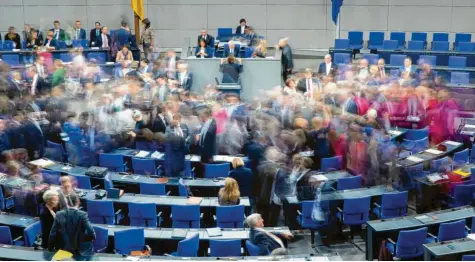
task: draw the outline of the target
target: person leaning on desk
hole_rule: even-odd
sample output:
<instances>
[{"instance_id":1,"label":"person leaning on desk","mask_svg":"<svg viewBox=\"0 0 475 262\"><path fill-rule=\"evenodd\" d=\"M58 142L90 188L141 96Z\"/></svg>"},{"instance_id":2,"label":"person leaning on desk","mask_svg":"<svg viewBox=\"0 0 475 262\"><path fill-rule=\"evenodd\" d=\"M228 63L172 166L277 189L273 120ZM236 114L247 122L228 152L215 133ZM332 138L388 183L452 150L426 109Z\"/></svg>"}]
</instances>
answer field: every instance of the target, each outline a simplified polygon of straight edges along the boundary
<instances>
[{"instance_id":1,"label":"person leaning on desk","mask_svg":"<svg viewBox=\"0 0 475 262\"><path fill-rule=\"evenodd\" d=\"M203 39L201 39L199 43L199 46L196 47L195 55L198 59L198 57L203 58L211 58L212 56L212 52L211 48L208 47L206 41Z\"/></svg>"},{"instance_id":2,"label":"person leaning on desk","mask_svg":"<svg viewBox=\"0 0 475 262\"><path fill-rule=\"evenodd\" d=\"M242 60L239 58L235 59L234 55L229 55L226 60L226 58L221 59L220 70L223 74L222 84L223 83L238 83L239 77L239 75L242 71ZM234 62L237 61L237 63Z\"/></svg>"}]
</instances>

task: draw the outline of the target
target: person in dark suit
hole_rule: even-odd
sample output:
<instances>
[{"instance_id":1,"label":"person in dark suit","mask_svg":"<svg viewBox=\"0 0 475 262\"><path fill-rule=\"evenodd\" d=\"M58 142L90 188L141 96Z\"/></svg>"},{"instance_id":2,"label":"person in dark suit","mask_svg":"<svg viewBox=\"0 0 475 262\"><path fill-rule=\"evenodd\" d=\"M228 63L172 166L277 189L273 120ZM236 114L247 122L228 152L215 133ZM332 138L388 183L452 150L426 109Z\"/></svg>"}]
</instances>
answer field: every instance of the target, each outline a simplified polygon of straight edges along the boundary
<instances>
[{"instance_id":1,"label":"person in dark suit","mask_svg":"<svg viewBox=\"0 0 475 262\"><path fill-rule=\"evenodd\" d=\"M190 91L191 88L193 83L193 75L192 73L187 71L188 65L184 63L180 63L179 65L178 63L178 71L176 76L176 80L178 81L180 87L187 91Z\"/></svg>"},{"instance_id":2,"label":"person in dark suit","mask_svg":"<svg viewBox=\"0 0 475 262\"><path fill-rule=\"evenodd\" d=\"M245 30L249 27L245 24L247 23L245 19L243 17L239 22L239 26L237 26L235 33L237 35L243 35L245 34Z\"/></svg>"},{"instance_id":3,"label":"person in dark suit","mask_svg":"<svg viewBox=\"0 0 475 262\"><path fill-rule=\"evenodd\" d=\"M214 156L216 153L216 134L217 130L216 121L212 118L211 114L211 110L208 108L203 108L199 113L199 118L203 125L202 126L199 133L196 137L196 141L200 147L201 163L208 163L212 161Z\"/></svg>"},{"instance_id":4,"label":"person in dark suit","mask_svg":"<svg viewBox=\"0 0 475 262\"><path fill-rule=\"evenodd\" d=\"M28 89L24 85L21 80L21 75L19 72L15 71L13 72L12 73L12 80L10 81L10 85L8 91L8 97L12 100L16 98L20 98L19 99L23 98L23 96L27 94Z\"/></svg>"},{"instance_id":5,"label":"person in dark suit","mask_svg":"<svg viewBox=\"0 0 475 262\"><path fill-rule=\"evenodd\" d=\"M92 47L100 47L100 41L99 43L101 32L101 26L100 22L95 22L95 28L90 30L90 38L89 36L90 41L89 46Z\"/></svg>"},{"instance_id":6,"label":"person in dark suit","mask_svg":"<svg viewBox=\"0 0 475 262\"><path fill-rule=\"evenodd\" d=\"M338 66L334 63L332 61L331 55L327 54L324 58L324 62L319 65L318 73L321 77L326 76L330 76L328 75L335 77L337 74Z\"/></svg>"},{"instance_id":7,"label":"person in dark suit","mask_svg":"<svg viewBox=\"0 0 475 262\"><path fill-rule=\"evenodd\" d=\"M8 131L6 131L9 135L9 139L11 148L15 149L16 148L25 148L25 142L24 137L22 133L22 124L24 116L23 115L21 111L17 110L17 111L13 113L12 118L8 121L6 129Z\"/></svg>"},{"instance_id":8,"label":"person in dark suit","mask_svg":"<svg viewBox=\"0 0 475 262\"><path fill-rule=\"evenodd\" d=\"M228 45L225 45L224 48L224 57L227 57L232 54L233 55L236 57L241 57L240 50L240 48L238 46L237 47L233 41L229 41Z\"/></svg>"},{"instance_id":9,"label":"person in dark suit","mask_svg":"<svg viewBox=\"0 0 475 262\"><path fill-rule=\"evenodd\" d=\"M14 49L20 49L22 48L20 36L19 34L15 32L15 28L12 26L11 25L8 29L8 33L5 34L4 40L7 41L13 41L15 46L14 45Z\"/></svg>"},{"instance_id":10,"label":"person in dark suit","mask_svg":"<svg viewBox=\"0 0 475 262\"><path fill-rule=\"evenodd\" d=\"M167 176L176 177L183 177L185 174L185 156L187 153L186 145L184 137L170 133L168 133L166 137L164 146L165 150L164 165Z\"/></svg>"},{"instance_id":11,"label":"person in dark suit","mask_svg":"<svg viewBox=\"0 0 475 262\"><path fill-rule=\"evenodd\" d=\"M242 71L242 62L241 58L235 59L234 55L229 55L226 60L225 58L221 59L220 70L223 74L222 83L238 83L239 81L239 76ZM226 61L227 59L227 63L225 63ZM237 63L234 62L237 61Z\"/></svg>"},{"instance_id":12,"label":"person in dark suit","mask_svg":"<svg viewBox=\"0 0 475 262\"><path fill-rule=\"evenodd\" d=\"M74 32L73 39L76 40L85 40L86 38L86 31L81 26L81 21L77 20L76 19Z\"/></svg>"},{"instance_id":13,"label":"person in dark suit","mask_svg":"<svg viewBox=\"0 0 475 262\"><path fill-rule=\"evenodd\" d=\"M313 74L312 69L308 68L307 67L304 74L305 78L300 79L297 85L297 90L301 92L307 97L311 98L314 94L317 90L318 92L320 87L317 81L312 78Z\"/></svg>"},{"instance_id":14,"label":"person in dark suit","mask_svg":"<svg viewBox=\"0 0 475 262\"><path fill-rule=\"evenodd\" d=\"M208 34L206 29L202 29L200 34L197 39L197 44L200 45L200 42L202 38L205 42L206 42L207 46L213 47L214 45L214 37Z\"/></svg>"},{"instance_id":15,"label":"person in dark suit","mask_svg":"<svg viewBox=\"0 0 475 262\"><path fill-rule=\"evenodd\" d=\"M29 35L29 37L26 41L26 47L24 48L31 49L35 49L38 47L43 45L43 41L38 37L38 33L36 30L32 29L32 31Z\"/></svg>"},{"instance_id":16,"label":"person in dark suit","mask_svg":"<svg viewBox=\"0 0 475 262\"><path fill-rule=\"evenodd\" d=\"M75 203L80 200L74 190L73 185L71 178L72 177L66 176L61 176L60 179L60 188L58 192L59 200L59 209L61 210L76 206L79 203Z\"/></svg>"},{"instance_id":17,"label":"person in dark suit","mask_svg":"<svg viewBox=\"0 0 475 262\"><path fill-rule=\"evenodd\" d=\"M59 199L58 192L54 190L49 190L43 193L43 199L45 203L45 207L40 215L40 220L42 231L42 246L45 250L49 245L49 237L51 229L53 225L55 216L57 211L59 211L58 207Z\"/></svg>"},{"instance_id":18,"label":"person in dark suit","mask_svg":"<svg viewBox=\"0 0 475 262\"><path fill-rule=\"evenodd\" d=\"M200 39L200 44L196 47L195 54L196 57L203 58L212 58L213 56L212 51L208 46L206 42L202 39L201 41Z\"/></svg>"},{"instance_id":19,"label":"person in dark suit","mask_svg":"<svg viewBox=\"0 0 475 262\"><path fill-rule=\"evenodd\" d=\"M54 34L52 31L48 31L47 34L46 39L44 43L44 45L48 51L59 50L60 48L58 41L54 38Z\"/></svg>"},{"instance_id":20,"label":"person in dark suit","mask_svg":"<svg viewBox=\"0 0 475 262\"><path fill-rule=\"evenodd\" d=\"M5 120L0 120L0 153L10 149L12 148L11 146L10 137L8 132L6 128L6 125Z\"/></svg>"},{"instance_id":21,"label":"person in dark suit","mask_svg":"<svg viewBox=\"0 0 475 262\"><path fill-rule=\"evenodd\" d=\"M249 235L249 239L251 243L259 247L259 255L269 255L273 250L281 248L285 250L285 245L282 240L283 239L289 240L293 238L293 235L289 233L278 233L270 232L264 229L264 220L260 214L255 213L250 215L246 218L245 222L251 229Z\"/></svg>"},{"instance_id":22,"label":"person in dark suit","mask_svg":"<svg viewBox=\"0 0 475 262\"><path fill-rule=\"evenodd\" d=\"M388 73L389 73L385 67L385 62L384 58L379 58L381 59L378 59L377 63L379 74L382 80L388 77Z\"/></svg>"},{"instance_id":23,"label":"person in dark suit","mask_svg":"<svg viewBox=\"0 0 475 262\"><path fill-rule=\"evenodd\" d=\"M116 35L117 37L117 41L119 46L130 45L131 43L131 35L130 30L128 27L128 26L127 22L123 21L121 23L121 27L118 31Z\"/></svg>"},{"instance_id":24,"label":"person in dark suit","mask_svg":"<svg viewBox=\"0 0 475 262\"><path fill-rule=\"evenodd\" d=\"M157 107L156 112L156 114L152 121L150 130L155 133L159 132L161 133L165 133L168 125L166 119L165 120L164 108L162 107Z\"/></svg>"},{"instance_id":25,"label":"person in dark suit","mask_svg":"<svg viewBox=\"0 0 475 262\"><path fill-rule=\"evenodd\" d=\"M78 209L79 205L79 199L77 199L75 206L57 212L49 237L48 249L51 251L58 249L64 250L70 252L74 255L87 256L93 255L93 242L96 237L95 232L88 218L87 213Z\"/></svg>"},{"instance_id":26,"label":"person in dark suit","mask_svg":"<svg viewBox=\"0 0 475 262\"><path fill-rule=\"evenodd\" d=\"M182 123L182 115L178 113L175 113L172 118L171 124L166 128L166 134L169 135L174 135L179 136L184 138L186 143L190 143L192 141L189 141L190 137L190 132L188 126L184 123Z\"/></svg>"},{"instance_id":27,"label":"person in dark suit","mask_svg":"<svg viewBox=\"0 0 475 262\"><path fill-rule=\"evenodd\" d=\"M230 171L229 176L237 181L241 195L241 196L246 197L250 197L252 196L252 192L253 182L254 178L252 172L249 168L244 167L244 163L242 159L238 157L237 157L233 159L232 164L233 170Z\"/></svg>"},{"instance_id":28,"label":"person in dark suit","mask_svg":"<svg viewBox=\"0 0 475 262\"><path fill-rule=\"evenodd\" d=\"M167 58L165 60L165 70L166 74L169 79L175 79L176 75L177 64L180 59L181 58L177 56L175 51L173 50L168 50L167 54Z\"/></svg>"},{"instance_id":29,"label":"person in dark suit","mask_svg":"<svg viewBox=\"0 0 475 262\"><path fill-rule=\"evenodd\" d=\"M281 39L280 39L278 44L276 48L282 52L281 58L283 74L283 78L284 82L285 82L287 78L292 72L294 66L293 61L293 57L291 49L289 45L288 44L288 38L283 38Z\"/></svg>"},{"instance_id":30,"label":"person in dark suit","mask_svg":"<svg viewBox=\"0 0 475 262\"><path fill-rule=\"evenodd\" d=\"M99 39L97 40L99 43L99 47L104 50L108 50L110 51L106 52L106 62L109 61L110 61L111 56L110 52L112 44L110 35L108 33L108 29L107 27L103 27L102 30L102 32Z\"/></svg>"},{"instance_id":31,"label":"person in dark suit","mask_svg":"<svg viewBox=\"0 0 475 262\"><path fill-rule=\"evenodd\" d=\"M358 113L358 109L354 96L351 92L352 91L347 91L343 93L342 92L340 102L342 105L342 115L353 114L353 115L357 115Z\"/></svg>"},{"instance_id":32,"label":"person in dark suit","mask_svg":"<svg viewBox=\"0 0 475 262\"><path fill-rule=\"evenodd\" d=\"M66 41L68 37L67 36L64 30L60 28L60 22L56 20L55 22L54 20L54 28L52 28L48 31L53 32L53 38L58 41Z\"/></svg>"},{"instance_id":33,"label":"person in dark suit","mask_svg":"<svg viewBox=\"0 0 475 262\"><path fill-rule=\"evenodd\" d=\"M36 113L30 113L23 129L23 133L25 141L25 146L27 150L30 159L35 159L43 157L45 144L45 140L43 132L36 118Z\"/></svg>"},{"instance_id":34,"label":"person in dark suit","mask_svg":"<svg viewBox=\"0 0 475 262\"><path fill-rule=\"evenodd\" d=\"M409 56L404 59L404 65L399 68L399 71L401 76L405 73L409 74L409 77L413 79L416 79L417 77L417 70L416 66L413 66L411 56L410 58Z\"/></svg>"}]
</instances>

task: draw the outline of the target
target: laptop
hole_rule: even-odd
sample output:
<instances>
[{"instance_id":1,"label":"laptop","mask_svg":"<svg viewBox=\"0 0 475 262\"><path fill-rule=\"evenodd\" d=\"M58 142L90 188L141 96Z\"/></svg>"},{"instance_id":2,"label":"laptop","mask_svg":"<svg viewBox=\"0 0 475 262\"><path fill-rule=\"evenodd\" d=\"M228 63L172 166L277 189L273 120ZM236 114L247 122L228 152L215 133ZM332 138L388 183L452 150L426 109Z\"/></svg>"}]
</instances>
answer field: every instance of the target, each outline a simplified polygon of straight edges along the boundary
<instances>
[{"instance_id":1,"label":"laptop","mask_svg":"<svg viewBox=\"0 0 475 262\"><path fill-rule=\"evenodd\" d=\"M120 189L112 188L111 188L107 190L107 198L117 199L120 198L121 194Z\"/></svg>"}]
</instances>

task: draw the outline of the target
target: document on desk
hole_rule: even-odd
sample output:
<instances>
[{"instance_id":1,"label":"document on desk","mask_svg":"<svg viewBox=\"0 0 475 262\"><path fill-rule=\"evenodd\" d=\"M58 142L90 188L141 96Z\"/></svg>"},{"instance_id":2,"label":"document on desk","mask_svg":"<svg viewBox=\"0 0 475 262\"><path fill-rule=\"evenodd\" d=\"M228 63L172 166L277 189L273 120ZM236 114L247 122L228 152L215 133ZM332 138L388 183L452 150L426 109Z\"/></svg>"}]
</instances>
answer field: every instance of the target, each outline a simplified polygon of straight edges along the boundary
<instances>
[{"instance_id":1,"label":"document on desk","mask_svg":"<svg viewBox=\"0 0 475 262\"><path fill-rule=\"evenodd\" d=\"M199 162L201 159L199 155L188 155L185 158L186 160L190 160L192 162Z\"/></svg>"},{"instance_id":2,"label":"document on desk","mask_svg":"<svg viewBox=\"0 0 475 262\"><path fill-rule=\"evenodd\" d=\"M222 232L221 228L217 227L218 228L207 228L206 230L209 237L213 237L222 236Z\"/></svg>"},{"instance_id":3,"label":"document on desk","mask_svg":"<svg viewBox=\"0 0 475 262\"><path fill-rule=\"evenodd\" d=\"M186 203L190 205L199 205L202 201L203 198L199 197L189 197Z\"/></svg>"},{"instance_id":4,"label":"document on desk","mask_svg":"<svg viewBox=\"0 0 475 262\"><path fill-rule=\"evenodd\" d=\"M185 238L187 234L188 229L173 229L172 234L172 238Z\"/></svg>"},{"instance_id":5,"label":"document on desk","mask_svg":"<svg viewBox=\"0 0 475 262\"><path fill-rule=\"evenodd\" d=\"M447 141L445 142L444 143L444 144L449 145L456 146L460 146L461 144L462 143L451 141Z\"/></svg>"},{"instance_id":6,"label":"document on desk","mask_svg":"<svg viewBox=\"0 0 475 262\"><path fill-rule=\"evenodd\" d=\"M433 218L426 215L422 215L420 216L416 216L415 219L416 219L422 223L428 223L434 221L434 219Z\"/></svg>"},{"instance_id":7,"label":"document on desk","mask_svg":"<svg viewBox=\"0 0 475 262\"><path fill-rule=\"evenodd\" d=\"M157 159L161 159L164 155L165 154L155 151L151 156L152 158Z\"/></svg>"},{"instance_id":8,"label":"document on desk","mask_svg":"<svg viewBox=\"0 0 475 262\"><path fill-rule=\"evenodd\" d=\"M474 241L475 241L475 233L471 234L468 234L467 237L468 238Z\"/></svg>"},{"instance_id":9,"label":"document on desk","mask_svg":"<svg viewBox=\"0 0 475 262\"><path fill-rule=\"evenodd\" d=\"M410 156L406 158L408 160L412 162L421 162L425 160L414 156Z\"/></svg>"},{"instance_id":10,"label":"document on desk","mask_svg":"<svg viewBox=\"0 0 475 262\"><path fill-rule=\"evenodd\" d=\"M475 125L467 124L463 127L466 128L474 128L475 130Z\"/></svg>"},{"instance_id":11,"label":"document on desk","mask_svg":"<svg viewBox=\"0 0 475 262\"><path fill-rule=\"evenodd\" d=\"M326 181L329 179L325 176L320 174L316 174L318 175L313 175L312 174L311 179L315 179L317 181Z\"/></svg>"},{"instance_id":12,"label":"document on desk","mask_svg":"<svg viewBox=\"0 0 475 262\"><path fill-rule=\"evenodd\" d=\"M443 153L445 152L434 149L428 149L424 151L431 154L438 155Z\"/></svg>"},{"instance_id":13,"label":"document on desk","mask_svg":"<svg viewBox=\"0 0 475 262\"><path fill-rule=\"evenodd\" d=\"M30 161L29 164L34 165L40 167L45 167L55 164L54 162L48 159L36 159L38 160Z\"/></svg>"},{"instance_id":14,"label":"document on desk","mask_svg":"<svg viewBox=\"0 0 475 262\"><path fill-rule=\"evenodd\" d=\"M149 155L149 152L145 151L140 151L134 156L139 157L145 157Z\"/></svg>"}]
</instances>

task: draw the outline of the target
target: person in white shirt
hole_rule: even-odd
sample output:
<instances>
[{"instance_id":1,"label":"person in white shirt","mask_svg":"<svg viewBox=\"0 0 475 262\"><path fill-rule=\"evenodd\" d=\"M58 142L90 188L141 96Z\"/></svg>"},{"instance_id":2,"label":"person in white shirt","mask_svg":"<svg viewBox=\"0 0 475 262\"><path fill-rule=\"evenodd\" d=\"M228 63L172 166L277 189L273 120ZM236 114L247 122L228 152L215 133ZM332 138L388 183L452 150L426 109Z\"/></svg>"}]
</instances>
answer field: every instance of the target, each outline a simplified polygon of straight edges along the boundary
<instances>
[{"instance_id":1,"label":"person in white shirt","mask_svg":"<svg viewBox=\"0 0 475 262\"><path fill-rule=\"evenodd\" d=\"M369 73L368 64L368 60L364 59L361 59L360 62L359 67L359 71L357 77L359 80L363 82L366 81L370 74Z\"/></svg>"},{"instance_id":2,"label":"person in white shirt","mask_svg":"<svg viewBox=\"0 0 475 262\"><path fill-rule=\"evenodd\" d=\"M334 77L337 75L338 66L334 63L332 63L332 59L330 54L326 54L324 58L324 62L320 64L319 68L318 73L320 76L328 76L330 75Z\"/></svg>"},{"instance_id":3,"label":"person in white shirt","mask_svg":"<svg viewBox=\"0 0 475 262\"><path fill-rule=\"evenodd\" d=\"M296 84L294 80L295 79L289 78L285 81L286 85L283 89L283 93L284 92L288 94L295 94L296 92Z\"/></svg>"},{"instance_id":4,"label":"person in white shirt","mask_svg":"<svg viewBox=\"0 0 475 262\"><path fill-rule=\"evenodd\" d=\"M378 59L377 64L379 71L381 79L382 78L386 78L387 76L387 74L385 68L385 60L383 58L379 58L381 59Z\"/></svg>"},{"instance_id":5,"label":"person in white shirt","mask_svg":"<svg viewBox=\"0 0 475 262\"><path fill-rule=\"evenodd\" d=\"M80 21L78 19L75 23L75 26L73 34L73 39L76 40L81 40L86 39L86 31L80 26L82 26Z\"/></svg>"},{"instance_id":6,"label":"person in white shirt","mask_svg":"<svg viewBox=\"0 0 475 262\"><path fill-rule=\"evenodd\" d=\"M313 74L312 69L308 68L307 67L304 74L305 78L302 78L299 82L297 86L297 89L304 94L307 98L311 98L315 96L314 95L316 91L320 91L320 85L312 78Z\"/></svg>"},{"instance_id":7,"label":"person in white shirt","mask_svg":"<svg viewBox=\"0 0 475 262\"><path fill-rule=\"evenodd\" d=\"M192 73L187 72L188 65L184 63L179 63L178 66L178 70L176 78L178 80L179 86L185 90L189 91L191 89L192 83Z\"/></svg>"}]
</instances>

